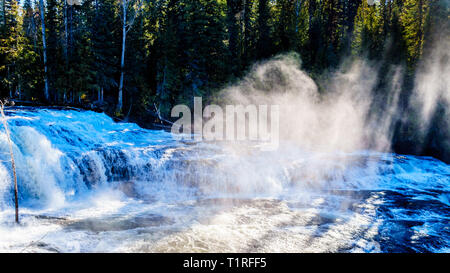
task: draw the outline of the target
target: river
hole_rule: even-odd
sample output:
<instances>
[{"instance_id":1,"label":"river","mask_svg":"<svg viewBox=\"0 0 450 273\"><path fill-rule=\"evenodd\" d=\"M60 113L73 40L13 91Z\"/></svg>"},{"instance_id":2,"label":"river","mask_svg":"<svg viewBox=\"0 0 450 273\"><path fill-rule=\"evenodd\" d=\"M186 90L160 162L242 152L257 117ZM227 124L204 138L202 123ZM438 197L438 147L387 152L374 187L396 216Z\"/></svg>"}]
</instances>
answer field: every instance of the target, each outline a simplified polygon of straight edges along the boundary
<instances>
[{"instance_id":1,"label":"river","mask_svg":"<svg viewBox=\"0 0 450 273\"><path fill-rule=\"evenodd\" d=\"M0 135L0 252L450 252L450 166L434 158L362 150L351 152L321 153L302 150L293 143L281 142L277 151L266 151L251 143L242 144L238 147L216 143L176 141L169 132L143 129L132 123L116 123L107 115L89 111L61 110L15 107L6 111L11 132L18 177L21 225L14 224L14 197L7 141L3 126Z\"/></svg>"}]
</instances>

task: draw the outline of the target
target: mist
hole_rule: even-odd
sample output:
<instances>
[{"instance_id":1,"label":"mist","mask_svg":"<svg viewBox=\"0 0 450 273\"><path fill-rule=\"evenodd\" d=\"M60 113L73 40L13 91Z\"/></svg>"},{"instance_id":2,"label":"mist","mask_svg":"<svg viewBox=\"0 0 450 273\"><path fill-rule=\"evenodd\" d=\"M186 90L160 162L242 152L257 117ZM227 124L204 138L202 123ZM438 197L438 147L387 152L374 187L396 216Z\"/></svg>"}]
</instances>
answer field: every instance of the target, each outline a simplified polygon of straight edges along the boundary
<instances>
[{"instance_id":1,"label":"mist","mask_svg":"<svg viewBox=\"0 0 450 273\"><path fill-rule=\"evenodd\" d=\"M415 117L418 124L418 134L420 135L422 147L426 154L430 154L443 160L450 163L450 62L450 39L446 37L444 38L435 40L435 45L424 57L415 76L414 87L413 94L410 99L410 111L417 113Z\"/></svg>"},{"instance_id":2,"label":"mist","mask_svg":"<svg viewBox=\"0 0 450 273\"><path fill-rule=\"evenodd\" d=\"M236 104L279 105L280 109L280 139L294 144L307 151L332 152L351 152L360 150L373 149L380 151L386 151L390 149L390 137L388 129L395 113L398 96L397 83L392 84L393 97L390 102L389 110L384 115L383 119L371 116L371 109L374 99L372 91L376 83L376 70L366 62L362 60L356 60L349 65L330 75L330 79L325 83L324 90L320 90L316 82L301 69L301 58L295 54L278 56L274 59L255 66L246 78L242 82L223 91L222 94L227 102ZM395 81L401 76L396 76Z\"/></svg>"},{"instance_id":3,"label":"mist","mask_svg":"<svg viewBox=\"0 0 450 273\"><path fill-rule=\"evenodd\" d=\"M407 76L407 69L401 65L390 65L387 72L380 70L381 64L360 58L345 60L339 68L332 72L328 72L314 80L302 68L301 56L295 53L282 55L262 63L256 64L242 81L223 90L220 95L226 104L259 105L278 105L280 110L280 141L296 145L301 150L331 153L342 152L346 153L360 151L394 152L394 138L414 139L416 147L411 147L411 153L421 152L426 149L424 139L436 126L442 134L449 131L450 74L449 65L449 41L437 43L414 76L414 90L405 90L403 82ZM397 132L398 125L411 123L414 133ZM386 84L380 88L379 84L382 71ZM448 139L439 140L448 144Z\"/></svg>"}]
</instances>

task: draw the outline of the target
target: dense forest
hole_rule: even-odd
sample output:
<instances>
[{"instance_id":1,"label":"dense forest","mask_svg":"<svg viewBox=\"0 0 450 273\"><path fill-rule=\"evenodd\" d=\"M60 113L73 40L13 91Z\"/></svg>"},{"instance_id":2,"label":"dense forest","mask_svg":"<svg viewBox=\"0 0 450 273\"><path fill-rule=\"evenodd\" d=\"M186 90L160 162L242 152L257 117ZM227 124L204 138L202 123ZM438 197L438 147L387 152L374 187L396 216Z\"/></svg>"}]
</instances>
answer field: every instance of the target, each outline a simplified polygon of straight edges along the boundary
<instances>
[{"instance_id":1,"label":"dense forest","mask_svg":"<svg viewBox=\"0 0 450 273\"><path fill-rule=\"evenodd\" d=\"M406 95L413 85L415 71L437 33L448 36L449 6L448 0L211 0L23 0L2 0L0 19L0 97L32 102L59 105L80 105L103 109L111 115L145 124L169 115L172 106L179 103L191 104L194 96L201 96L206 100L213 97L223 87L239 80L254 64L282 53L296 51L302 59L302 67L315 79L322 78L342 64L344 60L357 56L376 61L380 71L378 89L382 90L388 76L387 67L393 64L404 66L407 72L403 84Z\"/></svg>"}]
</instances>

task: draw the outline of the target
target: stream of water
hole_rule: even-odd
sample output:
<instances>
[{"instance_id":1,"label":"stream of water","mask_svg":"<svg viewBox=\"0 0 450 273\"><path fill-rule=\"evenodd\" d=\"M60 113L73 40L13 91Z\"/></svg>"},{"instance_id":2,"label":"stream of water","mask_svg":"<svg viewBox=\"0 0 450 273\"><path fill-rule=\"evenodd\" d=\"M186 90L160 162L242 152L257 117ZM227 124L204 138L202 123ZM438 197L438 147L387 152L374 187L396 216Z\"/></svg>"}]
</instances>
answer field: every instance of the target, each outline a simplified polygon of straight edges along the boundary
<instances>
[{"instance_id":1,"label":"stream of water","mask_svg":"<svg viewBox=\"0 0 450 273\"><path fill-rule=\"evenodd\" d=\"M319 153L307 152L288 142L281 142L278 151L262 151L258 145L248 144L236 146L199 142L176 142L168 132L143 129L131 123L116 123L106 115L88 111L40 109L34 108L11 108L6 111L11 132L18 177L21 224L14 225L14 199L8 143L2 126L0 136L0 252L450 252L450 166L434 158L363 151L348 153Z\"/></svg>"}]
</instances>

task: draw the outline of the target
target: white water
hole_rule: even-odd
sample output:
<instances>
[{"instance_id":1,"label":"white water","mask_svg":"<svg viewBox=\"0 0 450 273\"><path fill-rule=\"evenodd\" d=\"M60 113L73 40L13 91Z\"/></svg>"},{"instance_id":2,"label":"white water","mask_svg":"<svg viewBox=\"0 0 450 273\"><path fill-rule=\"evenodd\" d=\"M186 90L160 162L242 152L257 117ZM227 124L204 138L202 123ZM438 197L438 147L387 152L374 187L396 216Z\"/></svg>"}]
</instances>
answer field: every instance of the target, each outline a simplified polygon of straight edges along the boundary
<instances>
[{"instance_id":1,"label":"white water","mask_svg":"<svg viewBox=\"0 0 450 273\"><path fill-rule=\"evenodd\" d=\"M8 122L11 128L17 167L21 212L21 226L14 225L13 196L8 148L3 130L0 136L0 251L39 252L253 252L273 251L278 252L370 252L391 251L448 252L450 248L450 166L435 159L365 151L341 152L310 152L291 142L282 142L278 151L264 152L255 147L237 148L210 143L177 143L167 132L144 130L133 124L115 123L105 115L92 112L16 108L7 110Z\"/></svg>"}]
</instances>

